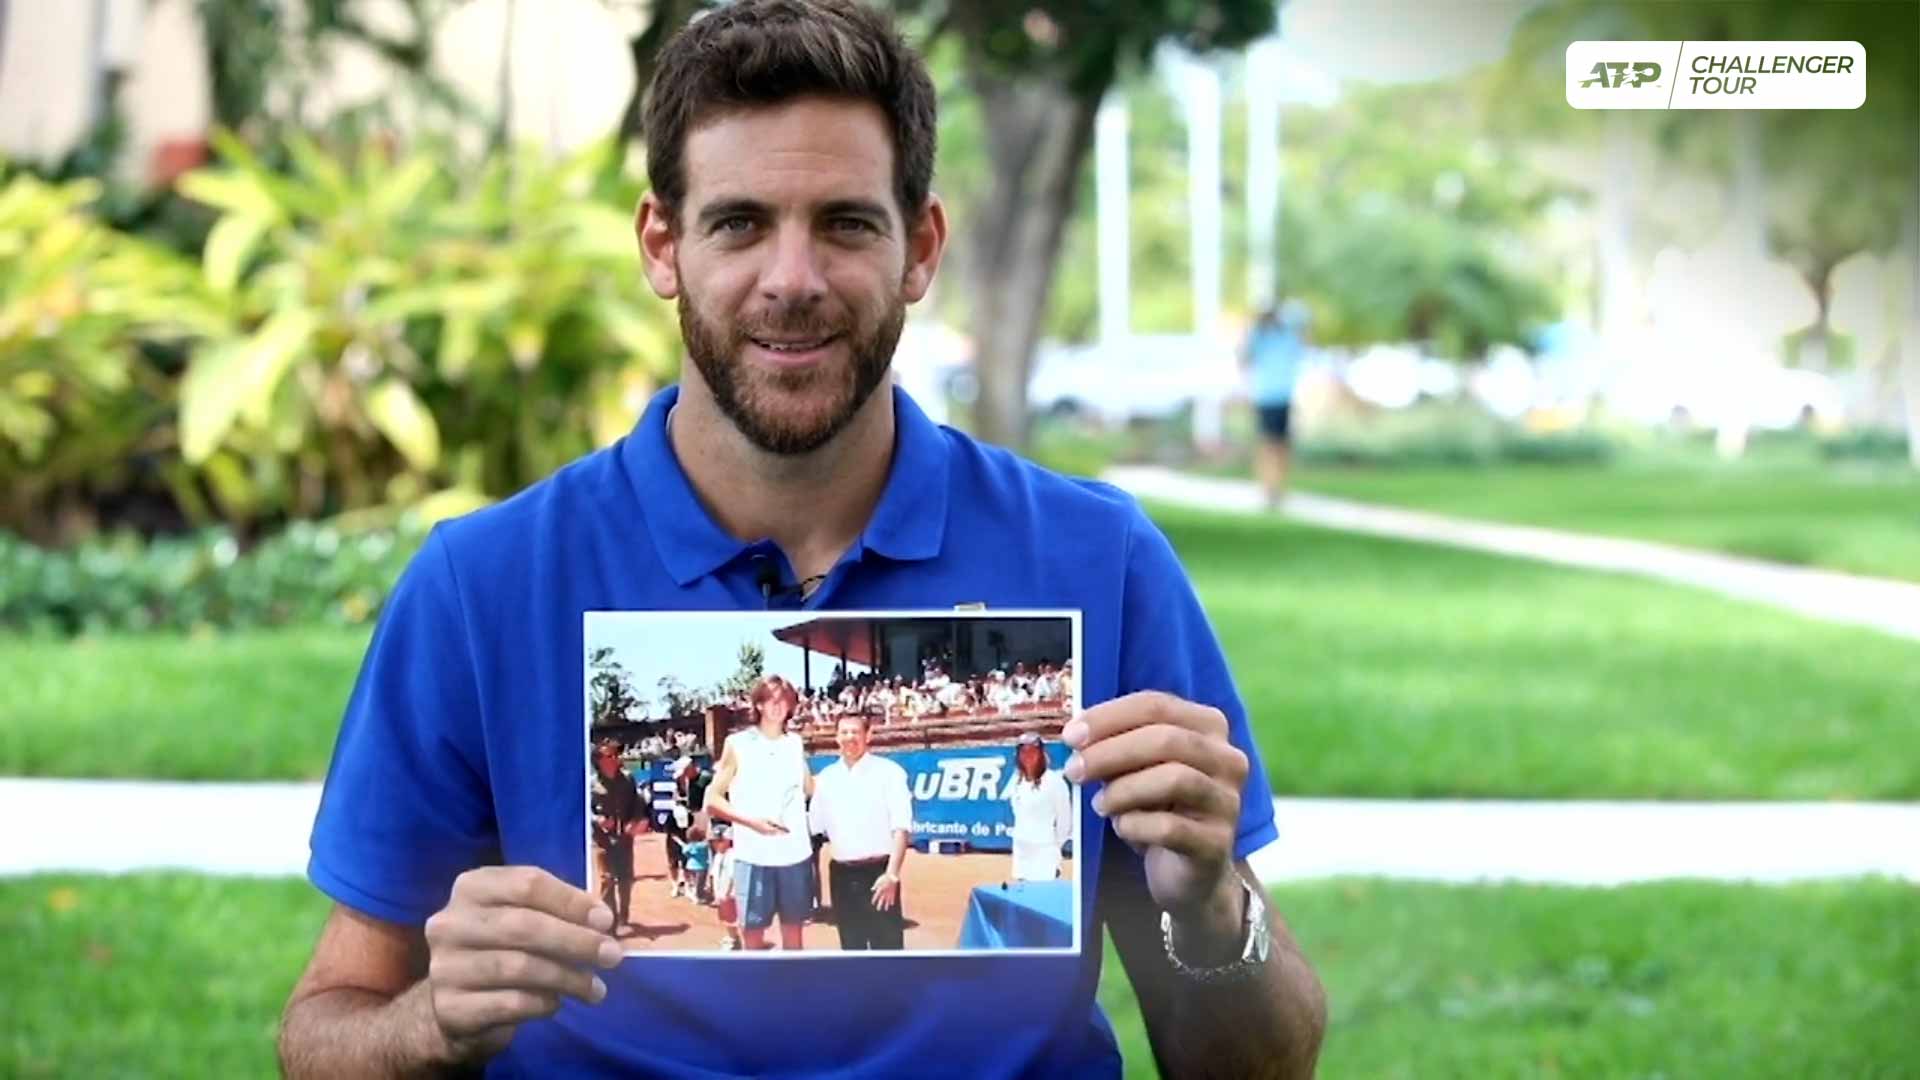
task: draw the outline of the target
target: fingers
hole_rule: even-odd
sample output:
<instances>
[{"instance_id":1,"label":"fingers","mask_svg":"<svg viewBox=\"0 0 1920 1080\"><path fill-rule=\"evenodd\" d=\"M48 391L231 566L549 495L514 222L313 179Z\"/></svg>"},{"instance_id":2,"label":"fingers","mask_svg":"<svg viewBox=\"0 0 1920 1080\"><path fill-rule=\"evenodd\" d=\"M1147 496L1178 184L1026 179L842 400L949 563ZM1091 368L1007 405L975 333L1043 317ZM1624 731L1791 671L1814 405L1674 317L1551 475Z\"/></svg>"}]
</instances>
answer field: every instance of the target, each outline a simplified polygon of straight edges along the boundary
<instances>
[{"instance_id":1,"label":"fingers","mask_svg":"<svg viewBox=\"0 0 1920 1080\"><path fill-rule=\"evenodd\" d=\"M464 873L455 881L451 902L532 909L575 924L605 928L611 927L611 913L591 895L562 881L541 868L524 866L478 868Z\"/></svg>"},{"instance_id":2,"label":"fingers","mask_svg":"<svg viewBox=\"0 0 1920 1080\"><path fill-rule=\"evenodd\" d=\"M537 910L502 907L450 907L427 921L426 936L431 950L512 950L537 954L562 963L584 966L615 967L621 960L619 944L605 934Z\"/></svg>"},{"instance_id":3,"label":"fingers","mask_svg":"<svg viewBox=\"0 0 1920 1080\"><path fill-rule=\"evenodd\" d=\"M623 957L619 944L603 932L611 928L612 912L596 898L534 867L486 867L466 872L457 879L447 906L426 921L425 935L429 949L428 982L435 1020L444 1035L462 1054L483 1055L505 1042L514 1026L526 1020L553 1015L564 995L595 1005L606 997L607 985L587 967L616 967Z\"/></svg>"},{"instance_id":4,"label":"fingers","mask_svg":"<svg viewBox=\"0 0 1920 1080\"><path fill-rule=\"evenodd\" d=\"M597 975L534 954L508 950L480 951L456 951L435 955L430 963L430 977L451 989L472 991L487 994L504 990L517 990L545 996L567 995L595 1005L606 996L606 985Z\"/></svg>"},{"instance_id":5,"label":"fingers","mask_svg":"<svg viewBox=\"0 0 1920 1080\"><path fill-rule=\"evenodd\" d=\"M554 994L528 990L506 989L481 992L436 994L433 1003L436 1018L444 1029L460 1038L469 1039L489 1029L514 1025L528 1020L552 1016L559 1009L559 998Z\"/></svg>"},{"instance_id":6,"label":"fingers","mask_svg":"<svg viewBox=\"0 0 1920 1080\"><path fill-rule=\"evenodd\" d=\"M1107 782L1092 800L1093 809L1102 816L1114 818L1136 811L1166 811L1204 818L1237 819L1240 806L1239 789L1183 763L1166 762L1119 776Z\"/></svg>"},{"instance_id":7,"label":"fingers","mask_svg":"<svg viewBox=\"0 0 1920 1080\"><path fill-rule=\"evenodd\" d=\"M1077 750L1126 732L1151 725L1167 725L1184 728L1225 740L1230 729L1225 715L1218 709L1188 701L1159 691L1142 691L1104 702L1084 711L1062 731L1062 739Z\"/></svg>"},{"instance_id":8,"label":"fingers","mask_svg":"<svg viewBox=\"0 0 1920 1080\"><path fill-rule=\"evenodd\" d=\"M1139 851L1155 846L1201 861L1216 861L1231 853L1234 837L1233 822L1219 819L1198 820L1182 814L1162 811L1134 811L1110 819L1116 835Z\"/></svg>"},{"instance_id":9,"label":"fingers","mask_svg":"<svg viewBox=\"0 0 1920 1080\"><path fill-rule=\"evenodd\" d=\"M1228 742L1224 735L1178 725L1159 723L1131 728L1088 743L1069 760L1065 772L1076 783L1106 782L1165 763L1183 764L1238 791L1245 781L1250 766L1246 754Z\"/></svg>"}]
</instances>

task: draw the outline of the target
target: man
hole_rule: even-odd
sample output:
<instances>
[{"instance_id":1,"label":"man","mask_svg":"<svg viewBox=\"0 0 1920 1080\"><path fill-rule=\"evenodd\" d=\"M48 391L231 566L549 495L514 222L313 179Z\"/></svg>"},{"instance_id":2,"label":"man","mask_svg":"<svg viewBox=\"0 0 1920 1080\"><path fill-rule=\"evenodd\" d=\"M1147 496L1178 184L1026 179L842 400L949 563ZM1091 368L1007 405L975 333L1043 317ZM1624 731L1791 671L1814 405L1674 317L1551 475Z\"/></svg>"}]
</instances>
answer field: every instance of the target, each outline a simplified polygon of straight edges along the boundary
<instances>
[{"instance_id":1,"label":"man","mask_svg":"<svg viewBox=\"0 0 1920 1080\"><path fill-rule=\"evenodd\" d=\"M753 689L749 700L758 725L735 733L724 744L721 761L707 792L707 807L713 817L733 823L736 888L743 902L742 928L748 950L767 949L766 933L778 914L782 949L795 952L803 947L803 930L814 909L817 894L815 853L806 823L806 799L812 795L814 780L806 762L802 736L787 729L787 722L798 702L798 692L778 675L764 677Z\"/></svg>"},{"instance_id":2,"label":"man","mask_svg":"<svg viewBox=\"0 0 1920 1080\"><path fill-rule=\"evenodd\" d=\"M428 1072L483 1063L501 1075L1118 1076L1120 1052L1096 1000L1103 930L1110 930L1137 994L1161 1073L1171 1076L1307 1076L1325 1024L1320 986L1281 921L1266 914L1242 860L1275 836L1270 794L1223 654L1167 540L1128 496L1104 485L1060 477L929 421L907 396L884 385L906 307L928 292L949 234L945 208L930 189L935 121L931 80L882 15L850 0L740 0L708 11L661 50L645 116L650 187L636 219L649 284L678 305L689 362L625 438L506 502L436 528L387 603L350 700L313 832L310 878L336 902L281 1026L281 1062L291 1077ZM1086 795L1080 954L864 961L848 958L621 961L607 909L587 893L578 773L584 697L582 612L596 609L743 610L799 600L761 585L769 560L788 584L825 574L804 603L816 609L947 610L960 603L1085 611L1075 682L1090 708L1067 724L1068 775Z\"/></svg>"},{"instance_id":3,"label":"man","mask_svg":"<svg viewBox=\"0 0 1920 1080\"><path fill-rule=\"evenodd\" d=\"M906 771L899 764L869 751L872 717L865 713L843 717L835 732L841 759L818 773L810 816L812 832L825 835L830 853L828 884L842 950L903 949L902 870L912 833L912 800Z\"/></svg>"},{"instance_id":4,"label":"man","mask_svg":"<svg viewBox=\"0 0 1920 1080\"><path fill-rule=\"evenodd\" d=\"M1263 309L1250 330L1242 352L1242 363L1251 373L1253 402L1256 408L1260 440L1256 452L1256 470L1268 510L1278 509L1286 492L1290 466L1291 428L1291 406L1305 351L1304 329L1307 309L1298 300L1290 300L1277 308L1271 305Z\"/></svg>"},{"instance_id":5,"label":"man","mask_svg":"<svg viewBox=\"0 0 1920 1080\"><path fill-rule=\"evenodd\" d=\"M969 688L967 683L947 678L943 673L941 683L935 695L935 700L942 715L963 711L968 706Z\"/></svg>"},{"instance_id":6,"label":"man","mask_svg":"<svg viewBox=\"0 0 1920 1080\"><path fill-rule=\"evenodd\" d=\"M602 899L612 914L612 930L617 936L623 927L630 927L630 905L634 876L634 834L644 816L644 803L636 785L622 766L620 743L604 738L596 745L595 760L596 773L594 790L591 798L594 820L593 837L602 859Z\"/></svg>"},{"instance_id":7,"label":"man","mask_svg":"<svg viewBox=\"0 0 1920 1080\"><path fill-rule=\"evenodd\" d=\"M986 694L986 703L994 708L999 716L1007 717L1012 715L1014 707L1020 700L1020 696L1015 686L1002 669L995 669L991 674Z\"/></svg>"},{"instance_id":8,"label":"man","mask_svg":"<svg viewBox=\"0 0 1920 1080\"><path fill-rule=\"evenodd\" d=\"M681 756L666 767L665 774L652 781L652 810L655 830L664 836L668 877L671 884L670 897L680 897L685 892L686 880L683 868L683 854L692 820L692 811L687 797L693 764L690 758Z\"/></svg>"}]
</instances>

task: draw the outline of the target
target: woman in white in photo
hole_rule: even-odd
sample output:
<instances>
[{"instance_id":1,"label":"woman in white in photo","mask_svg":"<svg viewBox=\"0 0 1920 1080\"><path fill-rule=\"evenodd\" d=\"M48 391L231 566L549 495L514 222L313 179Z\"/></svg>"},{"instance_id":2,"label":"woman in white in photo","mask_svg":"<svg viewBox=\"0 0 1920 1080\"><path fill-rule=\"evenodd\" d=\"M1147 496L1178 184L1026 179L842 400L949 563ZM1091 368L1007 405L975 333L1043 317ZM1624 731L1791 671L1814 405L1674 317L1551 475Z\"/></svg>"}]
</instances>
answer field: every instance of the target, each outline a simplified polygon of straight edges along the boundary
<instances>
[{"instance_id":1,"label":"woman in white in photo","mask_svg":"<svg viewBox=\"0 0 1920 1080\"><path fill-rule=\"evenodd\" d=\"M1012 847L1013 881L1055 881L1060 875L1062 846L1073 836L1073 798L1065 778L1050 767L1039 735L1029 732L1020 736L1015 749L1016 776L1007 795L1013 811Z\"/></svg>"}]
</instances>

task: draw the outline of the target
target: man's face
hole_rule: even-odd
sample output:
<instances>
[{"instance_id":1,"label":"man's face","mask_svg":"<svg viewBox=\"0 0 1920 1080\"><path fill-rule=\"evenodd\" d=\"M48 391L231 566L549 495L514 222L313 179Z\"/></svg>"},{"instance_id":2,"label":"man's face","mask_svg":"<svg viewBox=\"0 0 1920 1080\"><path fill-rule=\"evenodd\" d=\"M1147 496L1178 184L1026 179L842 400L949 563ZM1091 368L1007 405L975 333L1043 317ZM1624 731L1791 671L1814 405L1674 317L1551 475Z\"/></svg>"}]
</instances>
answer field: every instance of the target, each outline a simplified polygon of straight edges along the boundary
<instances>
[{"instance_id":1,"label":"man's face","mask_svg":"<svg viewBox=\"0 0 1920 1080\"><path fill-rule=\"evenodd\" d=\"M766 699L762 706L762 723L775 723L784 726L792 711L792 704L785 695L775 694Z\"/></svg>"},{"instance_id":2,"label":"man's face","mask_svg":"<svg viewBox=\"0 0 1920 1080\"><path fill-rule=\"evenodd\" d=\"M620 762L617 756L605 753L596 754L596 765L601 775L610 777L620 770Z\"/></svg>"},{"instance_id":3,"label":"man's face","mask_svg":"<svg viewBox=\"0 0 1920 1080\"><path fill-rule=\"evenodd\" d=\"M841 755L849 760L856 760L866 752L869 741L869 733L865 724L860 719L848 717L841 720L836 727L836 739Z\"/></svg>"},{"instance_id":4,"label":"man's face","mask_svg":"<svg viewBox=\"0 0 1920 1080\"><path fill-rule=\"evenodd\" d=\"M688 191L675 221L656 203L643 205L639 229L650 281L659 294L675 299L689 356L719 409L757 448L782 455L806 454L830 441L884 382L903 326L906 305L924 295L945 240L944 212L937 207L909 226L893 194L893 148L883 112L872 104L811 97L763 108L735 109L707 118L688 133L683 156Z\"/></svg>"}]
</instances>

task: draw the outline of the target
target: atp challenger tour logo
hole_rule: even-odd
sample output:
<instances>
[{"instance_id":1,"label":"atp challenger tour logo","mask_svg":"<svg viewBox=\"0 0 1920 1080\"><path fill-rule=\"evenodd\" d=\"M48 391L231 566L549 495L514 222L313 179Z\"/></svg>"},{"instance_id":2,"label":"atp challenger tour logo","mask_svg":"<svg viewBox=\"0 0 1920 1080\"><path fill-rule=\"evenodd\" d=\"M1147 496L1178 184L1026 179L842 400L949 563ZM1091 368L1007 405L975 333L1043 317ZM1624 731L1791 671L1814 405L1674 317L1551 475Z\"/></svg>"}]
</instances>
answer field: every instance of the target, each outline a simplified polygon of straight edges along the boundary
<instances>
[{"instance_id":1,"label":"atp challenger tour logo","mask_svg":"<svg viewBox=\"0 0 1920 1080\"><path fill-rule=\"evenodd\" d=\"M1865 54L1858 41L1577 41L1567 47L1565 95L1569 106L1582 109L1854 109L1865 102Z\"/></svg>"},{"instance_id":2,"label":"atp challenger tour logo","mask_svg":"<svg viewBox=\"0 0 1920 1080\"><path fill-rule=\"evenodd\" d=\"M1612 61L1601 61L1594 64L1591 70L1592 77L1579 84L1581 88L1598 87L1614 89L1625 87L1638 87L1657 82L1663 69L1660 63L1650 61L1636 62Z\"/></svg>"}]
</instances>

